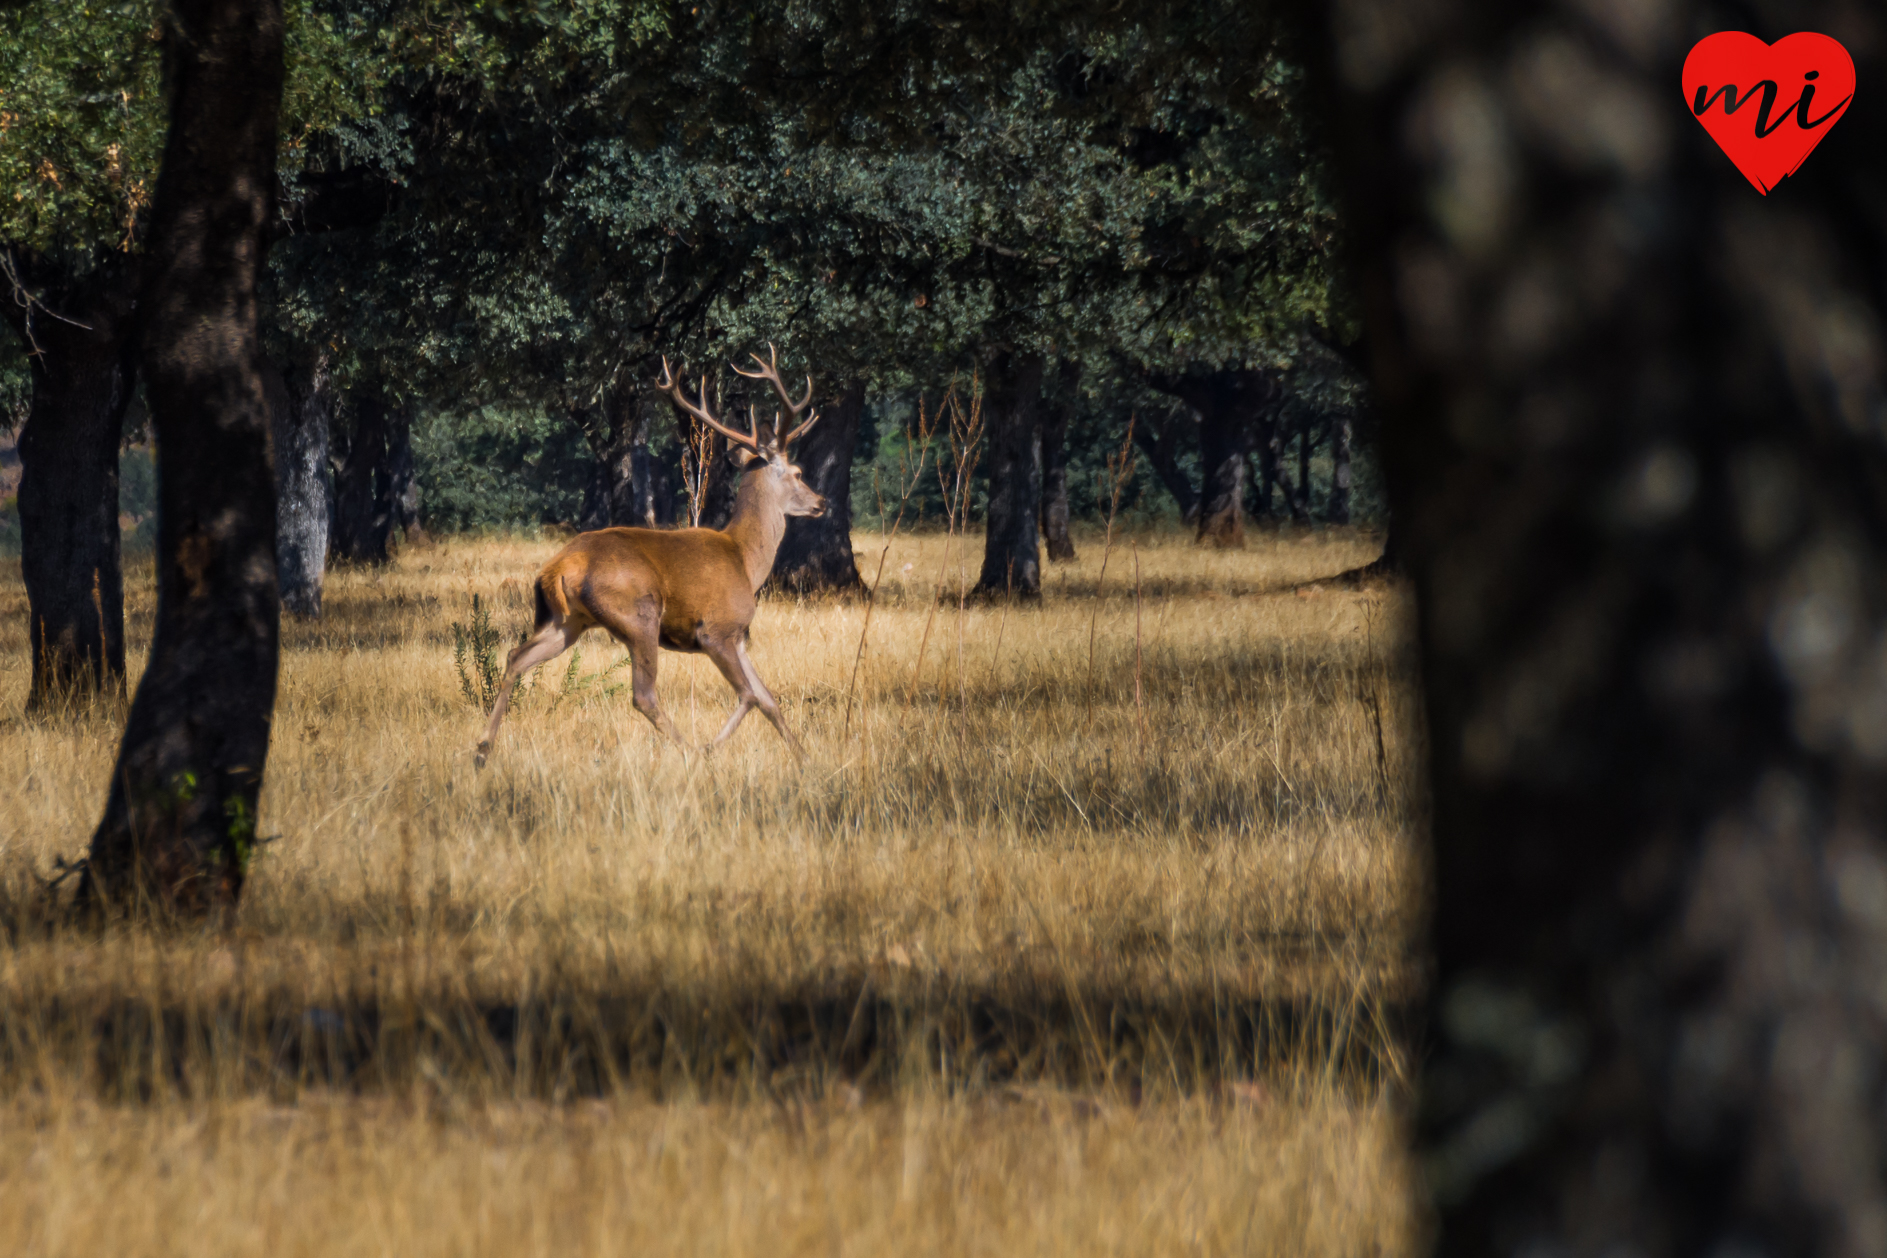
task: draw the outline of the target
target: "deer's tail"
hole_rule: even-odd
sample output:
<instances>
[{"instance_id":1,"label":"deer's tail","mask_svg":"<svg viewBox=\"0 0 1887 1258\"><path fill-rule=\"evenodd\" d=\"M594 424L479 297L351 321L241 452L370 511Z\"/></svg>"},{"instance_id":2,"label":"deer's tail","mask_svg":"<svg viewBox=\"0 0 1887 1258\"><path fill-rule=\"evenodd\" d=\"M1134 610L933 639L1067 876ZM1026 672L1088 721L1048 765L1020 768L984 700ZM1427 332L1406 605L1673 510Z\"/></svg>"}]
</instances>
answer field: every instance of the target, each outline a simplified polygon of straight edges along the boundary
<instances>
[{"instance_id":1,"label":"deer's tail","mask_svg":"<svg viewBox=\"0 0 1887 1258\"><path fill-rule=\"evenodd\" d=\"M534 587L534 602L535 608L534 629L541 629L547 624L567 618L569 610L564 592L561 572L553 570L541 573Z\"/></svg>"}]
</instances>

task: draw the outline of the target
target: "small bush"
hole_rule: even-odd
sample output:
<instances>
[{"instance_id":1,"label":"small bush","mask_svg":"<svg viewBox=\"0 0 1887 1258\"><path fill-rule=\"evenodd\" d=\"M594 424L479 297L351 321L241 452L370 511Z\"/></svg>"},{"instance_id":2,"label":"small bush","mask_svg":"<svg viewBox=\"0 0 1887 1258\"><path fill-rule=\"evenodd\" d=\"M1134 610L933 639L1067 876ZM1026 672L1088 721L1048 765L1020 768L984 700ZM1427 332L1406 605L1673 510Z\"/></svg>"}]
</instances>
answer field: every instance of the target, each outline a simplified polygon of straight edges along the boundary
<instances>
[{"instance_id":1,"label":"small bush","mask_svg":"<svg viewBox=\"0 0 1887 1258\"><path fill-rule=\"evenodd\" d=\"M474 595L472 620L468 626L455 621L450 625L454 641L454 661L463 696L480 710L489 710L495 701L505 668L499 657L500 634L492 624L488 608L479 596ZM514 705L521 700L528 687L527 681L517 687L513 697Z\"/></svg>"}]
</instances>

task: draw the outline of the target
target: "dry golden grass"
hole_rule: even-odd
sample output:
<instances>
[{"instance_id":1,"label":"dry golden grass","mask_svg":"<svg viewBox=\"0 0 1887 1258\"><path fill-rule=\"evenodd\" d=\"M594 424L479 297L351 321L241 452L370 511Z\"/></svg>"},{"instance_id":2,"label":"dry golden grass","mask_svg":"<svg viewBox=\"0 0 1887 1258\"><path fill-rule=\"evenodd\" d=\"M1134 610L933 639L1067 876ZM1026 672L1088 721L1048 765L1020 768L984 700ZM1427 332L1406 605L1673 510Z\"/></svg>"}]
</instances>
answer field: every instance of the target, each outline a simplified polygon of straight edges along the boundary
<instances>
[{"instance_id":1,"label":"dry golden grass","mask_svg":"<svg viewBox=\"0 0 1887 1258\"><path fill-rule=\"evenodd\" d=\"M1116 543L1102 581L1099 537L1084 537L1080 562L1050 570L1040 607L959 605L980 548L936 535L892 539L860 662L866 602L764 602L754 628L754 658L812 753L802 768L758 716L711 757L667 749L607 678L558 698L566 660L543 669L479 774L470 763L482 716L460 696L450 629L483 594L509 640L529 622L529 578L557 542L451 540L404 554L389 570L331 576L323 620L285 626L282 680L262 814L263 848L235 924L199 935L124 929L86 935L38 924L35 872L80 852L96 819L118 732L111 707L0 724L0 750L18 782L0 818L0 1235L30 1237L27 1252L234 1252L266 1234L311 1252L558 1251L1389 1252L1406 1247L1410 1229L1394 1115L1403 1067L1393 1023L1415 989L1409 944L1419 922L1417 740L1405 610L1397 594L1296 588L1372 557L1372 538L1257 537L1244 553L1204 553L1174 534ZM711 737L732 699L706 660L663 655L661 696L686 736ZM28 678L18 569L0 579L0 712L20 712ZM134 647L148 636L153 599L147 570L127 590ZM580 672L602 672L621 650L592 634ZM868 581L886 542L860 535Z\"/></svg>"},{"instance_id":2,"label":"dry golden grass","mask_svg":"<svg viewBox=\"0 0 1887 1258\"><path fill-rule=\"evenodd\" d=\"M1128 1110L1050 1092L967 1101L927 1097L852 1106L601 1102L558 1110L516 1105L445 1122L366 1103L117 1112L67 1107L0 1144L0 1230L13 1254L216 1255L390 1254L419 1255L910 1254L1379 1254L1403 1251L1410 1226L1393 1127L1378 1113L1328 1102L1296 1110L1187 1104Z\"/></svg>"}]
</instances>

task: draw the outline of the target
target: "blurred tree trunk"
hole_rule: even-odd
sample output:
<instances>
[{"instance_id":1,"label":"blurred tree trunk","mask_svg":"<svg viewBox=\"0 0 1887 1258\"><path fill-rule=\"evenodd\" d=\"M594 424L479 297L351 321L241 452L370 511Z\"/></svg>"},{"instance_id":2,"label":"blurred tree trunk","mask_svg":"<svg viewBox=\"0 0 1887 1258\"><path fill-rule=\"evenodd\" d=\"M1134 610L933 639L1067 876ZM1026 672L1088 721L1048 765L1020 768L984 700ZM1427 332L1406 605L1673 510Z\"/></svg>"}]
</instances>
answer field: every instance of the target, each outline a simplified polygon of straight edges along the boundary
<instances>
[{"instance_id":1,"label":"blurred tree trunk","mask_svg":"<svg viewBox=\"0 0 1887 1258\"><path fill-rule=\"evenodd\" d=\"M273 205L277 123L284 73L280 0L173 0L164 42L172 117L153 204L141 296L141 361L159 454L158 603L150 659L133 700L102 821L93 838L79 896L85 902L195 914L235 904L251 857L277 679L279 620L275 564L276 518L268 407L260 371L257 287Z\"/></svg>"},{"instance_id":2,"label":"blurred tree trunk","mask_svg":"<svg viewBox=\"0 0 1887 1258\"><path fill-rule=\"evenodd\" d=\"M1070 533L1070 515L1067 478L1067 436L1078 401L1080 362L1070 359L1061 362L1055 396L1045 409L1042 422L1043 481L1041 515L1041 529L1049 561L1056 562L1072 561L1076 556Z\"/></svg>"},{"instance_id":3,"label":"blurred tree trunk","mask_svg":"<svg viewBox=\"0 0 1887 1258\"><path fill-rule=\"evenodd\" d=\"M311 363L294 363L285 371L266 361L263 365L264 384L269 398L275 453L278 585L283 609L302 618L319 617L333 509L329 462L330 400L326 354L317 354Z\"/></svg>"},{"instance_id":4,"label":"blurred tree trunk","mask_svg":"<svg viewBox=\"0 0 1887 1258\"><path fill-rule=\"evenodd\" d=\"M123 688L125 671L118 480L120 443L134 376L135 269L129 256L113 254L82 278L17 250L8 250L0 282L17 281L19 289L0 296L0 303L28 353L33 395L17 447L23 471L17 499L21 522L22 574L27 593L32 674L27 709L40 710L78 694Z\"/></svg>"},{"instance_id":5,"label":"blurred tree trunk","mask_svg":"<svg viewBox=\"0 0 1887 1258\"><path fill-rule=\"evenodd\" d=\"M1875 1254L1887 1249L1887 1000L1887 583L1887 338L1887 245L1879 177L1887 114L1865 91L1797 172L1762 197L1681 107L1673 89L1691 39L1729 24L1771 41L1797 29L1831 32L1856 54L1861 83L1883 81L1880 12L1839 3L1633 6L1474 2L1413 10L1381 0L1338 5L1334 62L1347 115L1343 145L1396 541L1418 588L1433 792L1435 969L1420 1128L1445 1254Z\"/></svg>"},{"instance_id":6,"label":"blurred tree trunk","mask_svg":"<svg viewBox=\"0 0 1887 1258\"><path fill-rule=\"evenodd\" d=\"M383 564L390 560L392 533L412 515L416 524L417 500L409 415L375 390L365 390L349 395L352 423L335 472L333 546L337 557L356 563Z\"/></svg>"},{"instance_id":7,"label":"blurred tree trunk","mask_svg":"<svg viewBox=\"0 0 1887 1258\"><path fill-rule=\"evenodd\" d=\"M1351 510L1353 421L1351 416L1346 414L1332 418L1333 447L1333 469L1331 490L1325 518L1331 523L1346 524L1351 523Z\"/></svg>"},{"instance_id":8,"label":"blurred tree trunk","mask_svg":"<svg viewBox=\"0 0 1887 1258\"><path fill-rule=\"evenodd\" d=\"M1041 389L1044 366L1041 356L1004 350L993 355L988 371L984 404L988 498L984 562L975 588L983 594L1005 593L1031 597L1039 596L1041 559L1039 521L1042 488Z\"/></svg>"},{"instance_id":9,"label":"blurred tree trunk","mask_svg":"<svg viewBox=\"0 0 1887 1258\"><path fill-rule=\"evenodd\" d=\"M827 514L818 518L790 518L769 579L773 587L797 593L833 592L863 588L851 545L850 526L851 465L865 403L865 381L853 380L833 405L822 409L820 420L790 453L808 485L827 499Z\"/></svg>"}]
</instances>

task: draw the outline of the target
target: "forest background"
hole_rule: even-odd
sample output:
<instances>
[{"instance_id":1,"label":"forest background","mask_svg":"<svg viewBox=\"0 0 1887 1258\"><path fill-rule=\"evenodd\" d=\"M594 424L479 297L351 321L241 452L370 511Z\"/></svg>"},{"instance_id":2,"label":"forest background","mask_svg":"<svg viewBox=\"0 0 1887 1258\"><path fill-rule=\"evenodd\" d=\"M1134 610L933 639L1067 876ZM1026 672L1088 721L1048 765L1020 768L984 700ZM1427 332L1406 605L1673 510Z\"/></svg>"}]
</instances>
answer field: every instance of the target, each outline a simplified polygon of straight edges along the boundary
<instances>
[{"instance_id":1,"label":"forest background","mask_svg":"<svg viewBox=\"0 0 1887 1258\"><path fill-rule=\"evenodd\" d=\"M1043 528L1052 559L1070 552L1067 521L1118 511L1185 522L1234 545L1245 521L1381 519L1383 499L1367 443L1326 153L1304 119L1305 78L1274 15L1226 4L1089 19L1052 5L1001 21L924 7L481 4L291 2L281 186L265 325L277 400L287 605L314 608L325 557L379 562L402 532L724 520L732 499L719 438L675 413L653 388L664 356L740 387L723 368L774 342L832 417L802 456L816 487L852 510L796 525L775 575L800 588L856 586L846 527L944 520L958 450L937 439L931 474L912 480L916 443L953 382L989 403L967 510L982 519L991 496L1030 504L988 544L1015 552ZM121 467L47 462L61 502L114 502L134 548L149 543L153 484L136 382L100 392L32 374L60 357L77 373L127 355L130 268L163 136L156 3L24 7L0 29L9 80L0 83L0 247L7 255L15 336L0 346L0 426L15 433L39 406L42 432L118 432L127 448ZM0 548L21 547L16 460L9 449ZM60 569L115 577L115 549L101 541ZM1139 454L1116 497L1107 470L1131 423ZM86 354L36 355L41 340L89 338Z\"/></svg>"}]
</instances>

